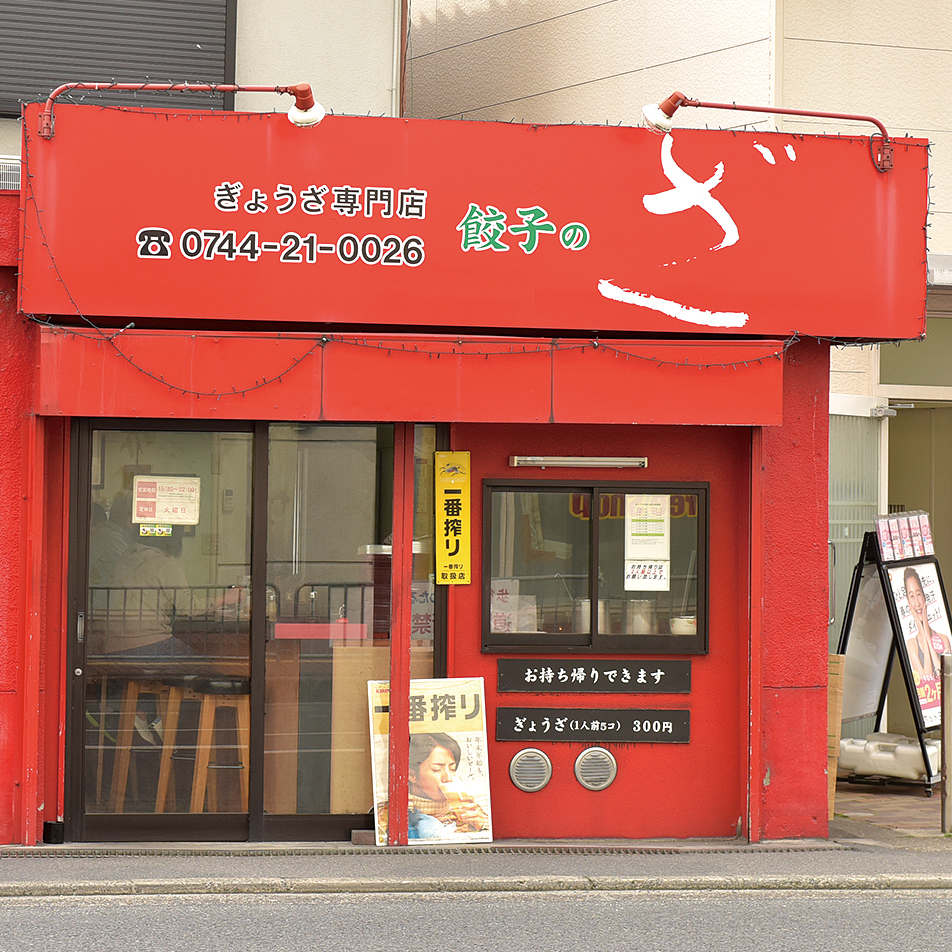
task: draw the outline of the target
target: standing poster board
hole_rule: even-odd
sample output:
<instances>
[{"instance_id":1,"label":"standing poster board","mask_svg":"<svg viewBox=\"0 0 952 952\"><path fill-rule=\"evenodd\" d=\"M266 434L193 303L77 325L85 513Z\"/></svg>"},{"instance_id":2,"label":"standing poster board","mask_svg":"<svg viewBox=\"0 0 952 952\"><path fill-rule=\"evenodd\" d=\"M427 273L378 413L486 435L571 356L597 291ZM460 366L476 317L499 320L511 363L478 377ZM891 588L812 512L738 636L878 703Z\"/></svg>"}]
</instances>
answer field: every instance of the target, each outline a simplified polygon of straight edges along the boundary
<instances>
[{"instance_id":1,"label":"standing poster board","mask_svg":"<svg viewBox=\"0 0 952 952\"><path fill-rule=\"evenodd\" d=\"M887 568L892 597L899 621L902 646L901 654L912 675L922 723L926 730L937 729L941 722L940 679L940 654L952 653L949 634L949 616L937 562L932 558Z\"/></svg>"},{"instance_id":2,"label":"standing poster board","mask_svg":"<svg viewBox=\"0 0 952 952\"><path fill-rule=\"evenodd\" d=\"M411 679L410 684L410 738L408 840L415 844L492 842L492 834L485 712L484 683L483 678L456 678L452 679ZM388 820L389 710L389 681L368 681L371 739L372 743L375 826L376 845L387 845Z\"/></svg>"},{"instance_id":3,"label":"standing poster board","mask_svg":"<svg viewBox=\"0 0 952 952\"><path fill-rule=\"evenodd\" d=\"M900 555L907 551L899 534L891 547L884 544L881 525L876 532L867 532L853 576L838 651L845 656L843 723L875 715L876 731L881 728L892 665L898 659L917 730L928 790L941 778L931 773L931 759L925 746L925 733L938 729L941 723L939 655L952 652L948 603L938 562L932 554L919 553L903 559Z\"/></svg>"}]
</instances>

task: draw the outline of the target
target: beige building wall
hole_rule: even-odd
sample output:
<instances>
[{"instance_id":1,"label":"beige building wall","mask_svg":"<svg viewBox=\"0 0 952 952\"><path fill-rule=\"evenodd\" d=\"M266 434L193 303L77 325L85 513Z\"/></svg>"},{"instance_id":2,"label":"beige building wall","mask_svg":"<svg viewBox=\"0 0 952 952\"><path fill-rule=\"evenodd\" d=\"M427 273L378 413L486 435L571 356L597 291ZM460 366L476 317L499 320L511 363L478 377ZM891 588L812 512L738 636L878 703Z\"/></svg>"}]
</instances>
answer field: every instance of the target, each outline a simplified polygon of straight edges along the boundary
<instances>
[{"instance_id":1,"label":"beige building wall","mask_svg":"<svg viewBox=\"0 0 952 952\"><path fill-rule=\"evenodd\" d=\"M7 119L0 119L0 156L10 156L19 157L21 150L20 124L19 120Z\"/></svg>"},{"instance_id":2,"label":"beige building wall","mask_svg":"<svg viewBox=\"0 0 952 952\"><path fill-rule=\"evenodd\" d=\"M591 0L414 0L411 6L406 111L410 116L557 123L638 124L643 104L658 101L677 89L701 99L768 103L772 98L773 56L773 17L771 0L734 0L730 3L672 3L661 0L619 0L594 4ZM706 121L699 110L691 118L691 124Z\"/></svg>"},{"instance_id":3,"label":"beige building wall","mask_svg":"<svg viewBox=\"0 0 952 952\"><path fill-rule=\"evenodd\" d=\"M933 173L929 219L929 253L952 252L952 112L949 107L949 77L952 73L952 20L948 0L922 0L885 4L869 0L821 4L797 0L777 0L781 33L779 44L779 82L782 106L876 116L894 137L911 136L927 138L932 142L930 165ZM871 126L830 121L820 126L799 120L784 119L785 129L870 132Z\"/></svg>"},{"instance_id":4,"label":"beige building wall","mask_svg":"<svg viewBox=\"0 0 952 952\"><path fill-rule=\"evenodd\" d=\"M594 4L587 0L413 0L407 72L406 114L420 117L510 120L533 122L639 123L642 104L660 100L676 89L696 98L875 116L893 136L926 137L932 142L932 189L928 217L929 253L952 253L952 115L947 106L947 79L952 73L952 22L946 0L884 5L868 0L833 5L796 0L741 0L731 4L638 0ZM876 130L870 123L691 110L678 113L679 125L723 127L750 124L799 132L868 135ZM838 403L865 412L879 401L876 348L834 349L831 392L866 400ZM844 280L863 280L861 275L844 275Z\"/></svg>"},{"instance_id":5,"label":"beige building wall","mask_svg":"<svg viewBox=\"0 0 952 952\"><path fill-rule=\"evenodd\" d=\"M876 371L878 364L878 347L870 346L852 346L833 349L831 360L831 393L867 398L871 400L875 397L876 383Z\"/></svg>"},{"instance_id":6,"label":"beige building wall","mask_svg":"<svg viewBox=\"0 0 952 952\"><path fill-rule=\"evenodd\" d=\"M236 35L236 83L254 85L288 85L306 81L312 85L315 97L329 112L356 115L399 115L401 0L274 0L238 0ZM286 96L251 93L237 95L236 108L243 111L287 110L291 100ZM0 119L0 155L19 156L21 149L19 119ZM192 81L195 77L169 77L174 81Z\"/></svg>"},{"instance_id":7,"label":"beige building wall","mask_svg":"<svg viewBox=\"0 0 952 952\"><path fill-rule=\"evenodd\" d=\"M310 82L316 98L330 113L354 115L395 116L399 114L400 39L401 0L266 0L239 0L237 13L236 78L238 84L283 85ZM236 109L252 111L288 110L288 97L262 94L239 94L236 98Z\"/></svg>"},{"instance_id":8,"label":"beige building wall","mask_svg":"<svg viewBox=\"0 0 952 952\"><path fill-rule=\"evenodd\" d=\"M411 116L536 122L639 123L641 106L678 90L700 99L876 116L893 136L926 137L932 142L933 185L929 213L930 253L952 253L952 115L948 107L948 76L952 74L952 23L947 0L921 0L886 5L869 0L822 4L800 0L737 0L729 4L680 0L619 0L597 3L586 0L414 0L411 6L406 112ZM876 129L870 123L737 114L687 109L676 120L683 125L737 126L747 119L759 126L804 132L868 134Z\"/></svg>"}]
</instances>

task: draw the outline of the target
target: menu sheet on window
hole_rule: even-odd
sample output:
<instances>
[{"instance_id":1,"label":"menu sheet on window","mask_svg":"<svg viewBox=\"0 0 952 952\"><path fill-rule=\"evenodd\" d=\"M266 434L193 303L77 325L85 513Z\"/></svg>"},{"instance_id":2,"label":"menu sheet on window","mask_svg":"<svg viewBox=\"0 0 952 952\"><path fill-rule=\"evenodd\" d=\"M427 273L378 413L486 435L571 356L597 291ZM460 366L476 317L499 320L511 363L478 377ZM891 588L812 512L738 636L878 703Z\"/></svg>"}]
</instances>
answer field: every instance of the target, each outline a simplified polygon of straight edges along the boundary
<instances>
[{"instance_id":1,"label":"menu sheet on window","mask_svg":"<svg viewBox=\"0 0 952 952\"><path fill-rule=\"evenodd\" d=\"M625 494L625 567L624 584L627 591L651 590L664 591L669 590L670 544L670 496L666 494Z\"/></svg>"}]
</instances>

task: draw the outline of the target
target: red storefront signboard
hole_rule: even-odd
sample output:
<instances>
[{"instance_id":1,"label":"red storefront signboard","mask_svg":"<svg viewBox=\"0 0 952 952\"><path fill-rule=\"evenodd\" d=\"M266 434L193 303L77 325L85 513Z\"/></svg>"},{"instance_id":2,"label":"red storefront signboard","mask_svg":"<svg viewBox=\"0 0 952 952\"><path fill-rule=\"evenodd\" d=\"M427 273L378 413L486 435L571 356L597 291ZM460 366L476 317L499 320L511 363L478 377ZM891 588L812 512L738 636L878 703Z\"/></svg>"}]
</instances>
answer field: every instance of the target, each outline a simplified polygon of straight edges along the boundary
<instances>
[{"instance_id":1,"label":"red storefront signboard","mask_svg":"<svg viewBox=\"0 0 952 952\"><path fill-rule=\"evenodd\" d=\"M38 103L25 108L25 215L21 307L29 313L119 319L146 318L431 327L707 334L787 337L792 334L867 339L915 338L923 334L927 142L899 139L892 171L878 172L870 159L867 138L680 130L662 137L641 128L527 125L330 116L314 129L297 129L281 114L206 114L56 104L53 138L37 136Z\"/></svg>"}]
</instances>

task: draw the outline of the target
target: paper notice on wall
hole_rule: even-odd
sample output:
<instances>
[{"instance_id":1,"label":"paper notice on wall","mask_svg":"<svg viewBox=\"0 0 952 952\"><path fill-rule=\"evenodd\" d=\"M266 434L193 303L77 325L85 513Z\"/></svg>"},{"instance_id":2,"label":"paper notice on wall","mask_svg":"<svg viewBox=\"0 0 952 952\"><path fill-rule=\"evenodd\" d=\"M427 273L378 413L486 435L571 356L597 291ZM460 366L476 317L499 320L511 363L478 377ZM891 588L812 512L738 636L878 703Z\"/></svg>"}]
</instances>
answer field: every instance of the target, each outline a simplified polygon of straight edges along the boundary
<instances>
[{"instance_id":1,"label":"paper notice on wall","mask_svg":"<svg viewBox=\"0 0 952 952\"><path fill-rule=\"evenodd\" d=\"M667 562L670 558L670 495L625 494L625 561L642 561Z\"/></svg>"},{"instance_id":2,"label":"paper notice on wall","mask_svg":"<svg viewBox=\"0 0 952 952\"><path fill-rule=\"evenodd\" d=\"M132 518L133 523L157 523L187 525L198 525L200 512L200 477L137 475L134 479L134 504Z\"/></svg>"},{"instance_id":3,"label":"paper notice on wall","mask_svg":"<svg viewBox=\"0 0 952 952\"><path fill-rule=\"evenodd\" d=\"M490 611L490 625L493 632L535 632L540 629L536 596L520 594L520 579L496 578L491 580Z\"/></svg>"},{"instance_id":4,"label":"paper notice on wall","mask_svg":"<svg viewBox=\"0 0 952 952\"><path fill-rule=\"evenodd\" d=\"M668 591L670 587L670 562L663 561L626 560L625 569L624 587L626 591Z\"/></svg>"}]
</instances>

